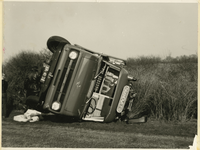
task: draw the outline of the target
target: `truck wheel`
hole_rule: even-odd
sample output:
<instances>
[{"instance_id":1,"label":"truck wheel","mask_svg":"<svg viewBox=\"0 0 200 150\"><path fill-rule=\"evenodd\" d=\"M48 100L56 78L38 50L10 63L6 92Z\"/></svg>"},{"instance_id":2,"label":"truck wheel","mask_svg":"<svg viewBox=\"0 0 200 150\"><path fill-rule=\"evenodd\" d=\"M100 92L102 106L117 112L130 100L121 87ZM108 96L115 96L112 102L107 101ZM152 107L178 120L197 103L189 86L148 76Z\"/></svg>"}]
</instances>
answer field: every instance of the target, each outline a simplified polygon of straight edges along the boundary
<instances>
[{"instance_id":1,"label":"truck wheel","mask_svg":"<svg viewBox=\"0 0 200 150\"><path fill-rule=\"evenodd\" d=\"M47 42L47 46L49 50L53 53L57 50L58 46L60 45L64 46L66 44L70 44L70 42L63 38L59 36L53 36L49 38Z\"/></svg>"}]
</instances>

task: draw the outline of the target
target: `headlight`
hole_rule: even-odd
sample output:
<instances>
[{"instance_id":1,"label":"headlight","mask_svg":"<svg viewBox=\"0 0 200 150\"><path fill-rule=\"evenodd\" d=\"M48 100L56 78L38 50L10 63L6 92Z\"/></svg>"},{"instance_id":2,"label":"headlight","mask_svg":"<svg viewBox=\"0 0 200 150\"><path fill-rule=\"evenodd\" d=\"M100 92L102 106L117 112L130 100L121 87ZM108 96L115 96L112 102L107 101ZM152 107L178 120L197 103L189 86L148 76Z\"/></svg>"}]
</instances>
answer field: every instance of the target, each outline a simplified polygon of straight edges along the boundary
<instances>
[{"instance_id":1,"label":"headlight","mask_svg":"<svg viewBox=\"0 0 200 150\"><path fill-rule=\"evenodd\" d=\"M54 102L52 105L52 109L55 110L59 110L61 106L60 102Z\"/></svg>"},{"instance_id":2,"label":"headlight","mask_svg":"<svg viewBox=\"0 0 200 150\"><path fill-rule=\"evenodd\" d=\"M69 57L72 59L76 59L78 55L78 53L74 51L72 51L71 53L70 51Z\"/></svg>"}]
</instances>

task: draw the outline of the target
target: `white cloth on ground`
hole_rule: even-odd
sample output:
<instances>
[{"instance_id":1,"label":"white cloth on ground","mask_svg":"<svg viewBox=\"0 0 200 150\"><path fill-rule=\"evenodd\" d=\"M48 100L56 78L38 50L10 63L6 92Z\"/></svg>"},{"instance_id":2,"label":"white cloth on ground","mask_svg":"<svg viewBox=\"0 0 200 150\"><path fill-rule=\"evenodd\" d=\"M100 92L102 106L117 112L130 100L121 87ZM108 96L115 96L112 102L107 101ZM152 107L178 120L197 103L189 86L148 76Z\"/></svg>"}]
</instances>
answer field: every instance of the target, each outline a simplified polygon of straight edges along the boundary
<instances>
[{"instance_id":1,"label":"white cloth on ground","mask_svg":"<svg viewBox=\"0 0 200 150\"><path fill-rule=\"evenodd\" d=\"M20 115L14 116L13 120L15 121L22 122L29 122L27 121L31 122L34 122L39 121L39 116L37 115L41 115L41 112L40 112L36 110L29 109L22 115Z\"/></svg>"}]
</instances>

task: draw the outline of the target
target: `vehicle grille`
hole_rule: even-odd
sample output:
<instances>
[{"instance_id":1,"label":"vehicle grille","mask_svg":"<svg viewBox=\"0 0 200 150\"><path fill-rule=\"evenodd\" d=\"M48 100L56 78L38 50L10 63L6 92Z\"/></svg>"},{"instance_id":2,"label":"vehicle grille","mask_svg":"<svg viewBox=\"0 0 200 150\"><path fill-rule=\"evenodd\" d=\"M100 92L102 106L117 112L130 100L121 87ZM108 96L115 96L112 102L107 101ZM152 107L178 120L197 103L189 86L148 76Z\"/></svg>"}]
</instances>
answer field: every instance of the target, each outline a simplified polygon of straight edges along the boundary
<instances>
[{"instance_id":1,"label":"vehicle grille","mask_svg":"<svg viewBox=\"0 0 200 150\"><path fill-rule=\"evenodd\" d=\"M67 61L66 59L65 65L63 69L62 74L59 80L58 78L55 82L59 82L57 87L56 90L55 97L54 95L53 101L58 101L62 104L64 100L64 98L67 92L71 78L72 78L72 75L74 71L78 58L74 60L71 60L68 55Z\"/></svg>"}]
</instances>

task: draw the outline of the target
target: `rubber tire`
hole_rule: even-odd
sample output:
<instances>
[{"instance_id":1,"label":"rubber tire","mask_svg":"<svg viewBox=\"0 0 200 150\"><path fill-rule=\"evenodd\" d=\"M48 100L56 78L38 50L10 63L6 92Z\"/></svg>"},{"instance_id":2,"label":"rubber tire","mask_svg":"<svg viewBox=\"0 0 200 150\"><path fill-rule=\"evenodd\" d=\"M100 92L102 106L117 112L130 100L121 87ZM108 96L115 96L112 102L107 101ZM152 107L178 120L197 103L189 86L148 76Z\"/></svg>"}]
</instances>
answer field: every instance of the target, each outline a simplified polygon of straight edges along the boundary
<instances>
[{"instance_id":1,"label":"rubber tire","mask_svg":"<svg viewBox=\"0 0 200 150\"><path fill-rule=\"evenodd\" d=\"M49 38L47 42L47 46L49 50L53 53L56 52L58 46L60 45L64 46L65 44L69 44L71 43L67 40L59 36L53 36Z\"/></svg>"}]
</instances>

